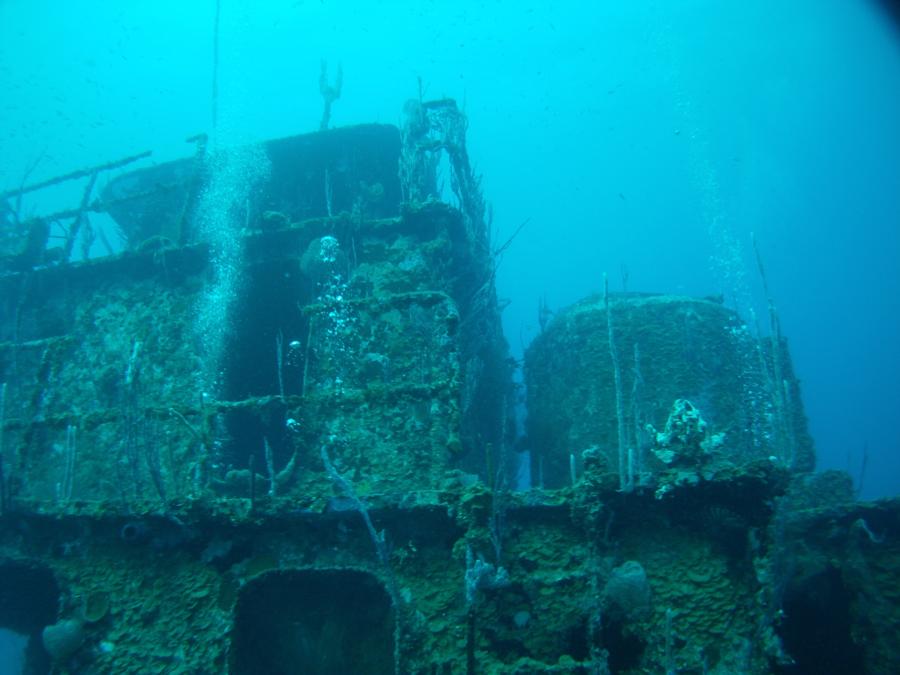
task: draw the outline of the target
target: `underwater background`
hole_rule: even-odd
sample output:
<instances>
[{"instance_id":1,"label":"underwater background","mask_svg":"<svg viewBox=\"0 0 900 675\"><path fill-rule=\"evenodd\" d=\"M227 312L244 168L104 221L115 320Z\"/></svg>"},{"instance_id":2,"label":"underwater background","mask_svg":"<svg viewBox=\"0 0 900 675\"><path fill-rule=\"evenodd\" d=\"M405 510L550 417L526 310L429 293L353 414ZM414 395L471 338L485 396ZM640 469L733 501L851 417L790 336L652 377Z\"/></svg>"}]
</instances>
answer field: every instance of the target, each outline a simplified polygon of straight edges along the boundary
<instances>
[{"instance_id":1,"label":"underwater background","mask_svg":"<svg viewBox=\"0 0 900 675\"><path fill-rule=\"evenodd\" d=\"M318 82L323 58L332 78L341 67L344 91L332 108L331 127L368 122L399 123L406 99L455 97L469 117L468 145L494 213L495 248L521 229L504 253L497 280L507 338L516 357L538 332L538 301L555 311L600 288L608 272L611 288L702 296L720 294L750 322L754 312L765 325L765 305L750 239L754 234L790 346L817 450L818 467L849 469L866 499L900 493L900 387L900 271L900 35L877 3L825 1L552 3L504 2L345 2L309 1L150 3L102 1L0 0L0 188L6 189L150 149L155 163L192 154L184 139L205 130L221 146L317 130L322 110ZM73 202L63 189L24 206L42 214ZM217 119L213 129L213 38L219 5Z\"/></svg>"},{"instance_id":2,"label":"underwater background","mask_svg":"<svg viewBox=\"0 0 900 675\"><path fill-rule=\"evenodd\" d=\"M900 236L900 6L886 1L585 3L273 1L135 2L0 0L0 673L74 672L399 673L877 673L900 672L900 473L898 469Z\"/></svg>"}]
</instances>

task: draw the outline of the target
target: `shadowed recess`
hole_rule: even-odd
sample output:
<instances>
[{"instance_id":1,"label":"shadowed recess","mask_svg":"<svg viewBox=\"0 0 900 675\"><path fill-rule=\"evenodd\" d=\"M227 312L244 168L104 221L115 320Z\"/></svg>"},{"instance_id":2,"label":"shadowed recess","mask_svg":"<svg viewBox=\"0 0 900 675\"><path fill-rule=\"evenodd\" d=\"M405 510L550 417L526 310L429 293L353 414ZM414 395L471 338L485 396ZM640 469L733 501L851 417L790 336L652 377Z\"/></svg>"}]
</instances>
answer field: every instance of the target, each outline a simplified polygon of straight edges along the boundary
<instances>
[{"instance_id":1,"label":"shadowed recess","mask_svg":"<svg viewBox=\"0 0 900 675\"><path fill-rule=\"evenodd\" d=\"M305 570L268 573L247 584L241 591L237 607L233 640L233 662L231 672L237 675L276 675L292 673L311 675L340 675L350 673L393 674L393 618L389 596L376 578L370 574L354 570Z\"/></svg>"},{"instance_id":2,"label":"shadowed recess","mask_svg":"<svg viewBox=\"0 0 900 675\"><path fill-rule=\"evenodd\" d=\"M816 574L793 581L787 588L784 601L785 620L779 630L785 649L795 661L793 665L782 668L776 672L799 675L825 673L836 675L847 675L866 672L862 648L854 642L852 634L851 605L852 598L837 569L831 568Z\"/></svg>"},{"instance_id":3,"label":"shadowed recess","mask_svg":"<svg viewBox=\"0 0 900 675\"><path fill-rule=\"evenodd\" d=\"M25 672L31 674L46 673L50 671L49 657L42 647L41 632L44 627L55 622L57 617L60 590L55 578L49 570L21 563L5 563L0 566L0 627L29 638L25 650Z\"/></svg>"}]
</instances>

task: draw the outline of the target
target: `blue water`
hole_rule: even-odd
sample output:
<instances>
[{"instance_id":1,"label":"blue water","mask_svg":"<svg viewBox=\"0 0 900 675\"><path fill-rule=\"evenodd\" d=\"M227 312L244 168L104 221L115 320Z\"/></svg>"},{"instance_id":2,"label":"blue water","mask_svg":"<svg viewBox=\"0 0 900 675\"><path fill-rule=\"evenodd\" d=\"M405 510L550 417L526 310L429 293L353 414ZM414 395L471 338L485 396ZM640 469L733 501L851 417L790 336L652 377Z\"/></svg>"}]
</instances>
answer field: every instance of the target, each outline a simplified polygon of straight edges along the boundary
<instances>
[{"instance_id":1,"label":"blue water","mask_svg":"<svg viewBox=\"0 0 900 675\"><path fill-rule=\"evenodd\" d=\"M498 278L500 296L511 300L503 318L511 348L518 355L537 330L538 298L558 308L599 289L606 271L614 288L704 295L721 293L750 320L750 308L766 316L749 233L755 233L803 389L821 468L849 468L858 475L865 444L870 455L862 494L869 498L900 493L900 355L900 123L900 35L875 4L829 0L733 2L539 2L338 2L289 0L252 3L221 0L217 143L229 144L316 130L323 110L318 88L320 59L344 66L344 92L332 110L332 125L400 121L403 102L417 95L420 77L426 98L453 96L464 105L470 119L469 148L494 208L497 246L527 219L528 223L504 256ZM108 1L0 0L0 190L45 178L152 148L156 162L192 153L185 137L212 129L213 26L216 2L113 3ZM31 209L56 209L51 194Z\"/></svg>"},{"instance_id":2,"label":"blue water","mask_svg":"<svg viewBox=\"0 0 900 675\"><path fill-rule=\"evenodd\" d=\"M24 660L24 653L27 641L27 638L5 628L0 628L0 675L17 675L22 672Z\"/></svg>"}]
</instances>

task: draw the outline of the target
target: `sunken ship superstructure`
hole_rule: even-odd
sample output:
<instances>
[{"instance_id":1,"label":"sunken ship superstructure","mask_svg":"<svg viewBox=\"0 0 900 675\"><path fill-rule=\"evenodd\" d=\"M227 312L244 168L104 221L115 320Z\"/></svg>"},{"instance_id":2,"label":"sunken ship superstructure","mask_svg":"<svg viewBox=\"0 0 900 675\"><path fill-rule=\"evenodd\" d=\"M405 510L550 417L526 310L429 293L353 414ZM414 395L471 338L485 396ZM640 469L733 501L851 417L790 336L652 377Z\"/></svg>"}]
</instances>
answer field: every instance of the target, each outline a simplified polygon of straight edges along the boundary
<instances>
[{"instance_id":1,"label":"sunken ship superstructure","mask_svg":"<svg viewBox=\"0 0 900 675\"><path fill-rule=\"evenodd\" d=\"M495 279L498 244L490 239L490 213L465 149L466 120L452 100L410 102L404 126L361 125L223 150L196 136L191 158L121 173L136 156L59 178L86 182L80 205L52 216L21 219L15 205L28 186L5 193L4 237L0 247L0 626L27 636L26 673L462 673L825 672L891 672L900 669L896 640L900 576L897 503L859 504L844 473L817 473L797 380L773 310L771 335L759 337L717 299L603 292L549 317L523 359L528 417L522 437L514 420L523 397L502 333ZM97 221L111 217L124 240L120 251ZM96 197L97 177L119 172Z\"/></svg>"}]
</instances>

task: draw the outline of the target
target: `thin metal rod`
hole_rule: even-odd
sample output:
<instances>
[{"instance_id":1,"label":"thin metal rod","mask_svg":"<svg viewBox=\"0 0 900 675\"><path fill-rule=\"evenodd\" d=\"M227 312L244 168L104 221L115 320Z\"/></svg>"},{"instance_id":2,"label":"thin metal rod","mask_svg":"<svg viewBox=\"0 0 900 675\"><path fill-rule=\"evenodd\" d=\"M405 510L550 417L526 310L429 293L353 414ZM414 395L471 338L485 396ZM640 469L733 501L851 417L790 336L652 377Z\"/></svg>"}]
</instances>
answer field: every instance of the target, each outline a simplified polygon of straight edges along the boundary
<instances>
[{"instance_id":1,"label":"thin metal rod","mask_svg":"<svg viewBox=\"0 0 900 675\"><path fill-rule=\"evenodd\" d=\"M217 129L218 113L218 86L219 64L219 31L221 8L221 0L216 0L214 25L213 48L213 70L212 93L212 128L214 137Z\"/></svg>"},{"instance_id":2,"label":"thin metal rod","mask_svg":"<svg viewBox=\"0 0 900 675\"><path fill-rule=\"evenodd\" d=\"M0 193L0 200L52 186L67 181L87 177L100 172L118 168L139 160L144 159L152 155L152 151L146 151L141 153L103 164L79 170L37 183Z\"/></svg>"}]
</instances>

